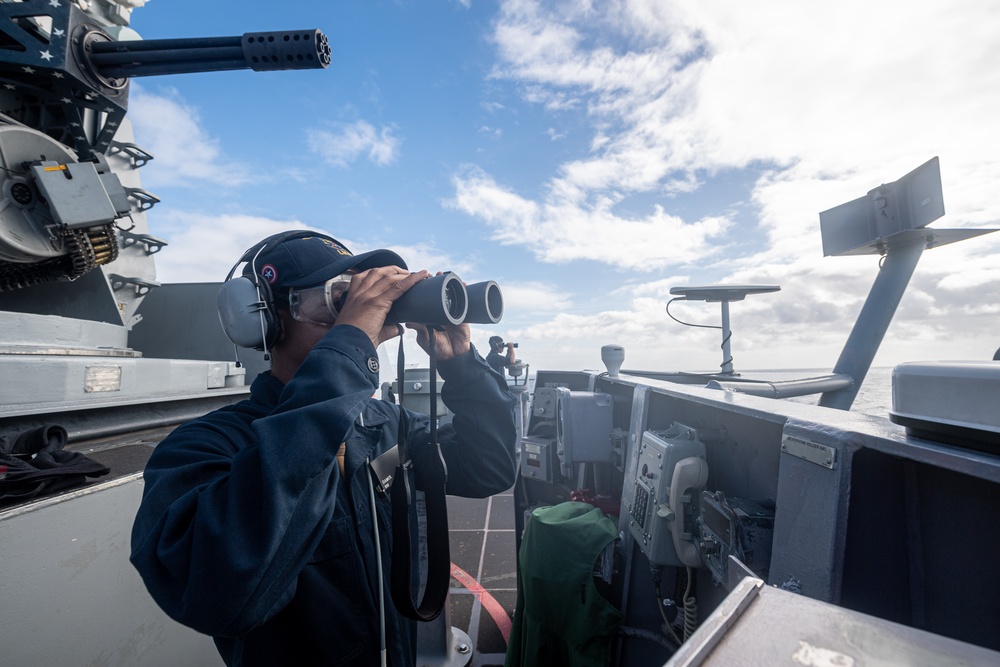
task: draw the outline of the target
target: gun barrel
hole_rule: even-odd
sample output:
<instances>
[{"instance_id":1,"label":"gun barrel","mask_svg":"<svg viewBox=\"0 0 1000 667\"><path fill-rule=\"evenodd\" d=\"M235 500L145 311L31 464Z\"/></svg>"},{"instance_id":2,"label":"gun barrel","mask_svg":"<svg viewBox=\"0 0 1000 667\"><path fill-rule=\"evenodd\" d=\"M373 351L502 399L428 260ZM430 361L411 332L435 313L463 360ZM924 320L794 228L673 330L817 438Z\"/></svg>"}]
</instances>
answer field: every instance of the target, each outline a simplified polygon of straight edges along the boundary
<instances>
[{"instance_id":1,"label":"gun barrel","mask_svg":"<svg viewBox=\"0 0 1000 667\"><path fill-rule=\"evenodd\" d=\"M332 59L327 37L319 30L286 31L246 33L242 36L178 39L141 40L120 42L95 40L88 43L88 58L91 64L102 77L119 78L241 69L264 71L326 68Z\"/></svg>"}]
</instances>

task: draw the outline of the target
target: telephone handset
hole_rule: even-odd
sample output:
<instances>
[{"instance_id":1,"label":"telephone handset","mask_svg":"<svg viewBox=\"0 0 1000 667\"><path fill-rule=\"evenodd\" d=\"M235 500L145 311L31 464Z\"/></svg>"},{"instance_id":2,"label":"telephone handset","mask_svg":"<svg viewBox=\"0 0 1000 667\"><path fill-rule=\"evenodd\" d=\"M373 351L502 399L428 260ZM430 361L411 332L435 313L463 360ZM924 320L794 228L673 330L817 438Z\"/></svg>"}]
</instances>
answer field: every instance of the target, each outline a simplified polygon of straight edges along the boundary
<instances>
[{"instance_id":1,"label":"telephone handset","mask_svg":"<svg viewBox=\"0 0 1000 667\"><path fill-rule=\"evenodd\" d=\"M697 502L700 492L706 485L709 471L705 455L705 445L699 440L697 430L675 422L665 431L645 431L641 440L634 485L635 493L630 512L629 531L652 565L679 567L683 566L700 567L701 561L692 533L695 525L692 509L698 507Z\"/></svg>"},{"instance_id":2,"label":"telephone handset","mask_svg":"<svg viewBox=\"0 0 1000 667\"><path fill-rule=\"evenodd\" d=\"M693 504L696 508L700 492L708 482L708 464L703 458L689 457L678 462L674 468L669 493L669 507L673 515L670 528L674 547L678 558L685 566L696 567L702 566L699 551L693 540L692 533L685 524L685 518L691 514L686 509Z\"/></svg>"}]
</instances>

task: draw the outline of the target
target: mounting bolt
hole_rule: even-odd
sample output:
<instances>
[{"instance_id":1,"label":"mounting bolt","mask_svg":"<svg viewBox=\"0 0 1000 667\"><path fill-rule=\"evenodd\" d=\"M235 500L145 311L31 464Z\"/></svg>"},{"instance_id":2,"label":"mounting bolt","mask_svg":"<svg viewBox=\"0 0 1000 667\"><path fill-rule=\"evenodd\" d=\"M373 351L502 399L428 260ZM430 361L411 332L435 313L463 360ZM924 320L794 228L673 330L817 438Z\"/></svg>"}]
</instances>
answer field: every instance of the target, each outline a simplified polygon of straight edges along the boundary
<instances>
[{"instance_id":1,"label":"mounting bolt","mask_svg":"<svg viewBox=\"0 0 1000 667\"><path fill-rule=\"evenodd\" d=\"M457 651L461 654L466 654L470 652L471 648L469 645L463 642L464 643L459 643L457 647Z\"/></svg>"}]
</instances>

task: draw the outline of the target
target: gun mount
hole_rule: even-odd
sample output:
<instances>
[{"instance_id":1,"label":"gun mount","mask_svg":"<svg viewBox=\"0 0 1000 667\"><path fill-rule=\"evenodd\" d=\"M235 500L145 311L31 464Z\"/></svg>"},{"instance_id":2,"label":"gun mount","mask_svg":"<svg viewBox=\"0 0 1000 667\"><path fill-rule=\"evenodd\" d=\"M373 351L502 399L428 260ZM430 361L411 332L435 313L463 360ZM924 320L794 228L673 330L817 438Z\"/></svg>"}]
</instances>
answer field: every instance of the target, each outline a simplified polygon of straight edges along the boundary
<instances>
[{"instance_id":1,"label":"gun mount","mask_svg":"<svg viewBox=\"0 0 1000 667\"><path fill-rule=\"evenodd\" d=\"M330 50L326 36L318 30L306 30L250 33L237 37L154 40L116 40L111 29L69 2L46 0L26 0L16 3L0 3L0 48L4 51L0 69L0 93L4 93L0 109L5 115L72 147L82 159L107 150L127 110L129 77L241 69L253 69L257 71L322 68L330 64ZM92 111L95 118L87 122L84 111Z\"/></svg>"},{"instance_id":2,"label":"gun mount","mask_svg":"<svg viewBox=\"0 0 1000 667\"><path fill-rule=\"evenodd\" d=\"M129 77L246 69L265 71L325 68L330 64L330 49L325 35L318 30L246 33L241 36L182 39L170 39L115 42L101 39L96 34L85 46L84 53L93 70L109 81Z\"/></svg>"},{"instance_id":3,"label":"gun mount","mask_svg":"<svg viewBox=\"0 0 1000 667\"><path fill-rule=\"evenodd\" d=\"M328 38L319 30L257 32L231 37L147 40L114 38L131 34L93 11L85 12L67 0L27 0L0 4L0 118L8 124L0 126L0 293L57 280L75 280L97 267L117 260L119 247L115 221L127 217L133 219L125 228L132 230L136 223L133 213L145 211L160 200L133 183L126 187L105 156L123 156L135 170L153 157L119 133L127 110L130 77L245 69L260 71L326 68L331 61ZM130 282L140 291L156 284L138 276Z\"/></svg>"}]
</instances>

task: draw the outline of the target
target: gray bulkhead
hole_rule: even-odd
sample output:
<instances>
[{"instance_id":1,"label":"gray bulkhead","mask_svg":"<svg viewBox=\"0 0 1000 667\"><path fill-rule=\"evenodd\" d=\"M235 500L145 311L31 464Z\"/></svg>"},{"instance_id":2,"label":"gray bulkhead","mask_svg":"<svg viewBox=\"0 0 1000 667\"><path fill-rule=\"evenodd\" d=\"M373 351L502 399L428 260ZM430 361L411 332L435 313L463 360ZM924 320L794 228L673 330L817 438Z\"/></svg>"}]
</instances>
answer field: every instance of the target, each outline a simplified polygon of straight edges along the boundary
<instances>
[{"instance_id":1,"label":"gray bulkhead","mask_svg":"<svg viewBox=\"0 0 1000 667\"><path fill-rule=\"evenodd\" d=\"M544 404L545 388L564 387L574 391L602 393L611 396L614 433L604 461L581 464L569 478L538 479L536 468L523 465L516 498L520 531L531 508L568 500L572 489L598 486L621 498L619 521L622 559L610 590L633 628L658 631L662 627L649 560L630 530L640 458L634 454L647 431L662 433L679 423L694 430L703 444L709 473L705 492L773 509L773 533L766 542L771 552L752 573L768 584L853 611L990 649L1000 651L1000 600L1000 574L992 563L1000 549L1000 526L990 518L1000 496L1000 460L994 455L913 438L887 420L827 408L627 375L542 371L536 375L535 402L523 445L536 447L555 431L551 409ZM721 604L743 574L704 566L714 548L692 535L703 562L695 569L698 616L702 620ZM661 664L671 655L667 649L643 638L623 638L615 664ZM663 567L663 597L673 597L676 567Z\"/></svg>"}]
</instances>

